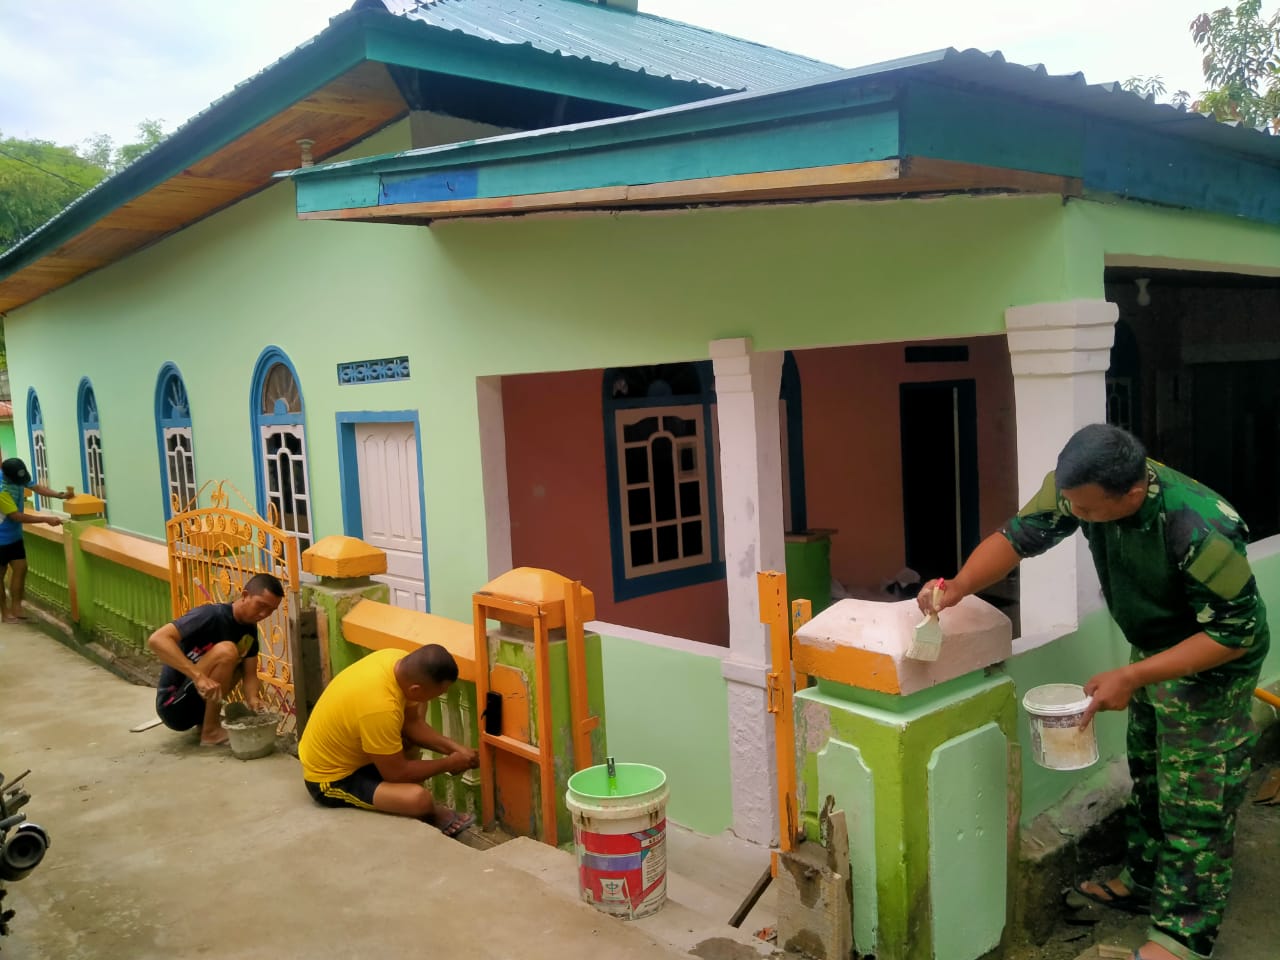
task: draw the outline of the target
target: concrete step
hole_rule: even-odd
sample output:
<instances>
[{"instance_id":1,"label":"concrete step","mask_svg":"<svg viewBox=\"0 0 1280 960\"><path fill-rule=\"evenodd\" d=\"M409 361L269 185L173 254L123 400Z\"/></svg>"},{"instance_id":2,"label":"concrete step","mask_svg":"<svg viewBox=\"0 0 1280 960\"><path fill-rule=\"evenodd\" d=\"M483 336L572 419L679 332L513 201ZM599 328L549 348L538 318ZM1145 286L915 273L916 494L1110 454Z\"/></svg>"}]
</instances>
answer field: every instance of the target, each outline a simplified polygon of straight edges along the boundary
<instances>
[{"instance_id":1,"label":"concrete step","mask_svg":"<svg viewBox=\"0 0 1280 960\"><path fill-rule=\"evenodd\" d=\"M782 956L773 945L755 938L752 932L775 923L772 886L738 930L728 926L727 921L770 860L768 851L732 837L708 838L668 824L667 901L654 915L626 923L662 945L702 957L730 960L752 960L756 957ZM572 854L528 838L518 838L482 853L485 860L521 871L539 880L554 894L566 900L580 900L576 858Z\"/></svg>"}]
</instances>

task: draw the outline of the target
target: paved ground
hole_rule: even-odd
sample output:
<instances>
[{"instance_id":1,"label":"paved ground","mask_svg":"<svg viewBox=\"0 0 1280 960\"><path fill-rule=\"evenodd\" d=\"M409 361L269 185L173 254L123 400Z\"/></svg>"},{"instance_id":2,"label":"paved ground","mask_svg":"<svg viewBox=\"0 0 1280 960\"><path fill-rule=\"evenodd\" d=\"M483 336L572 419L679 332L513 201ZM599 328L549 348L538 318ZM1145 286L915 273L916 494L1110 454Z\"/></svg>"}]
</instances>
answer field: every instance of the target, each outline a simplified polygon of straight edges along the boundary
<instances>
[{"instance_id":1,"label":"paved ground","mask_svg":"<svg viewBox=\"0 0 1280 960\"><path fill-rule=\"evenodd\" d=\"M177 958L342 958L456 956L471 958L610 958L616 960L679 956L635 927L611 920L529 878L416 822L355 811L319 809L302 790L296 759L282 754L246 763L161 728L134 735L129 727L153 715L153 693L115 678L32 628L0 627L0 769L12 777L30 766L28 817L49 829L53 842L45 862L25 880L9 885L9 905L18 911L12 936L0 942L2 960L155 960Z\"/></svg>"},{"instance_id":2,"label":"paved ground","mask_svg":"<svg viewBox=\"0 0 1280 960\"><path fill-rule=\"evenodd\" d=\"M1238 829L1234 885L1222 933L1214 953L1215 960L1274 960L1280 956L1280 911L1275 907L1280 893L1280 806L1257 806L1250 802L1242 812ZM1012 960L1073 960L1093 943L1105 943L1133 948L1145 942L1146 918L1132 917L1099 907L1090 907L1079 919L1096 919L1095 926L1083 926L1060 923L1051 940L1042 947L1032 947L1019 952ZM1250 797L1266 771L1258 771L1250 788ZM1114 876L1118 869L1099 876Z\"/></svg>"}]
</instances>

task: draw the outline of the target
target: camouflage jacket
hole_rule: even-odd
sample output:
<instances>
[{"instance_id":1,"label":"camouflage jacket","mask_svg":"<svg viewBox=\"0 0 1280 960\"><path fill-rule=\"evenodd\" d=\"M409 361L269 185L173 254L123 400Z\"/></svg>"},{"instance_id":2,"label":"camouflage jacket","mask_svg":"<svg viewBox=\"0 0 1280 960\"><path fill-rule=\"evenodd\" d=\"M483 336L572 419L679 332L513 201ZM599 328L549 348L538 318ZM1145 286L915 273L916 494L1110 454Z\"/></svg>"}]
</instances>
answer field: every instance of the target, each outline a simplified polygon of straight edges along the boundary
<instances>
[{"instance_id":1,"label":"camouflage jacket","mask_svg":"<svg viewBox=\"0 0 1280 960\"><path fill-rule=\"evenodd\" d=\"M1001 531L1022 558L1039 555L1080 529L1088 541L1109 610L1130 643L1145 655L1164 650L1201 631L1226 646L1247 648L1247 654L1208 673L1233 677L1258 671L1270 645L1266 611L1246 556L1247 527L1235 510L1212 490L1158 462L1148 460L1148 497L1136 514L1118 521L1098 523L1083 522L1074 517L1056 485L1054 473L1048 474L1039 493Z\"/></svg>"}]
</instances>

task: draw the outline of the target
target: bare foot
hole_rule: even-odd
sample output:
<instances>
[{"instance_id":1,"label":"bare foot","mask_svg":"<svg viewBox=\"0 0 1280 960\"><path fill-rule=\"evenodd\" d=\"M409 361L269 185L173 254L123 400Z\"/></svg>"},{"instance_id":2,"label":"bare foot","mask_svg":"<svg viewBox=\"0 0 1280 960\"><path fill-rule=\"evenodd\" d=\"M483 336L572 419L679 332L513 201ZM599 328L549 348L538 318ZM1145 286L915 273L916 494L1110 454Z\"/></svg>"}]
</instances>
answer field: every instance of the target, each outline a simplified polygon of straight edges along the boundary
<instances>
[{"instance_id":1,"label":"bare foot","mask_svg":"<svg viewBox=\"0 0 1280 960\"><path fill-rule=\"evenodd\" d=\"M1181 960L1176 955L1164 947L1152 942L1147 942L1134 954L1142 960Z\"/></svg>"},{"instance_id":2,"label":"bare foot","mask_svg":"<svg viewBox=\"0 0 1280 960\"><path fill-rule=\"evenodd\" d=\"M208 734L202 734L200 740L200 746L205 747L220 746L228 743L229 739L229 735L223 728Z\"/></svg>"}]
</instances>

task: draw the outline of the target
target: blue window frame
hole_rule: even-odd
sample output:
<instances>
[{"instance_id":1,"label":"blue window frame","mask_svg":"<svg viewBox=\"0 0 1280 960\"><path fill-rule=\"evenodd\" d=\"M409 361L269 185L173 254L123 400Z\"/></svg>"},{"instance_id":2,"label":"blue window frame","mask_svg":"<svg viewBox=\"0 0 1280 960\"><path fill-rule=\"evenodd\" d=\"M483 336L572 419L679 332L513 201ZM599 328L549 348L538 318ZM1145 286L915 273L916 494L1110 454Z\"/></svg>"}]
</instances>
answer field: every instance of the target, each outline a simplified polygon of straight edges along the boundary
<instances>
[{"instance_id":1,"label":"blue window frame","mask_svg":"<svg viewBox=\"0 0 1280 960\"><path fill-rule=\"evenodd\" d=\"M603 377L603 403L614 595L618 601L722 578L725 572L719 542L713 409L715 401L710 361L608 369Z\"/></svg>"},{"instance_id":2,"label":"blue window frame","mask_svg":"<svg viewBox=\"0 0 1280 960\"><path fill-rule=\"evenodd\" d=\"M614 599L622 600L723 578L724 567L720 525L718 444L713 368L709 361L607 369L602 384ZM793 354L785 353L779 394L786 531L807 530L800 376Z\"/></svg>"},{"instance_id":3,"label":"blue window frame","mask_svg":"<svg viewBox=\"0 0 1280 960\"><path fill-rule=\"evenodd\" d=\"M170 362L163 365L158 375L155 396L155 413L157 444L162 485L163 512L166 521L173 516L175 502L179 513L193 507L197 492L192 424L188 396L182 376L175 364Z\"/></svg>"},{"instance_id":4,"label":"blue window frame","mask_svg":"<svg viewBox=\"0 0 1280 960\"><path fill-rule=\"evenodd\" d=\"M27 414L29 445L31 456L31 470L35 480L39 485L48 486L49 481L47 462L47 445L41 407L35 389L29 388L27 398ZM35 505L38 510L41 506L42 498L36 496Z\"/></svg>"},{"instance_id":5,"label":"blue window frame","mask_svg":"<svg viewBox=\"0 0 1280 960\"><path fill-rule=\"evenodd\" d=\"M250 421L252 425L257 505L260 514L297 536L300 550L305 550L313 541L310 489L307 465L304 405L299 381L294 366L281 348L273 345L264 349L255 366L250 397Z\"/></svg>"},{"instance_id":6,"label":"blue window frame","mask_svg":"<svg viewBox=\"0 0 1280 960\"><path fill-rule=\"evenodd\" d=\"M83 486L85 491L105 501L106 497L105 468L100 417L94 389L89 378L81 378L78 390L77 411Z\"/></svg>"}]
</instances>

